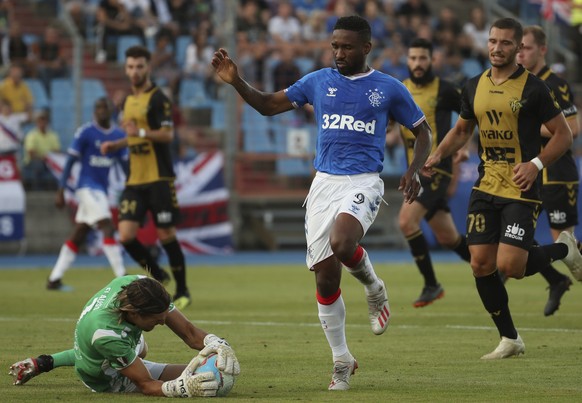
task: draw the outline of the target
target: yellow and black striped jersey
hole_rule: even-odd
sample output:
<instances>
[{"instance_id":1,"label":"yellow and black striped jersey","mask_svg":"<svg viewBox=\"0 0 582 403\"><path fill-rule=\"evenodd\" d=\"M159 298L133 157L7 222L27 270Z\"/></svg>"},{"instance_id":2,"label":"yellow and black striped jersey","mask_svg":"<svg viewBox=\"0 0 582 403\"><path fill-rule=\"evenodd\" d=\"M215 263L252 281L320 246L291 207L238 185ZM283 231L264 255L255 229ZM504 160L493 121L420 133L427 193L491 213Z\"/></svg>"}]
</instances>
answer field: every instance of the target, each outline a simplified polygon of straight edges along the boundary
<instances>
[{"instance_id":1,"label":"yellow and black striped jersey","mask_svg":"<svg viewBox=\"0 0 582 403\"><path fill-rule=\"evenodd\" d=\"M174 180L175 176L171 156L170 143L154 142L147 138L133 137L128 137L129 156L129 173L126 185L138 185L150 183L162 180ZM169 100L158 87L154 85L148 90L137 95L129 95L123 105L123 120L135 120L138 128L149 130L157 130L163 127L173 130L172 112L171 104Z\"/></svg>"},{"instance_id":2,"label":"yellow and black striped jersey","mask_svg":"<svg viewBox=\"0 0 582 403\"><path fill-rule=\"evenodd\" d=\"M420 86L415 84L409 79L404 80L403 84L408 88L417 104L425 114L427 123L431 126L433 138L432 149L433 152L451 128L451 120L453 111L459 113L461 104L459 91L452 83L435 77L430 83ZM406 156L408 165L410 164L414 155L414 146L416 137L410 130L401 125L401 132L406 151ZM448 176L452 176L452 156L442 160L435 168L436 171Z\"/></svg>"},{"instance_id":3,"label":"yellow and black striped jersey","mask_svg":"<svg viewBox=\"0 0 582 403\"><path fill-rule=\"evenodd\" d=\"M553 93L564 114L566 119L577 119L577 108L574 102L574 96L567 82L558 76L548 67L544 66L536 76L543 80ZM577 167L571 150L568 150L561 158L543 170L542 176L544 184L578 184L579 178ZM542 137L542 145L545 146L548 142L550 138Z\"/></svg>"},{"instance_id":4,"label":"yellow and black striped jersey","mask_svg":"<svg viewBox=\"0 0 582 403\"><path fill-rule=\"evenodd\" d=\"M491 78L491 68L469 80L464 87L462 95L461 119L476 121L479 129L479 147L478 151L480 159L479 176L473 188L487 193L511 199L539 202L539 183L535 181L530 191L522 192L512 179L514 166L519 163L528 161L537 156L541 149L541 125L561 113L561 109L549 89L542 81L519 65L517 70L503 83L495 84Z\"/></svg>"}]
</instances>

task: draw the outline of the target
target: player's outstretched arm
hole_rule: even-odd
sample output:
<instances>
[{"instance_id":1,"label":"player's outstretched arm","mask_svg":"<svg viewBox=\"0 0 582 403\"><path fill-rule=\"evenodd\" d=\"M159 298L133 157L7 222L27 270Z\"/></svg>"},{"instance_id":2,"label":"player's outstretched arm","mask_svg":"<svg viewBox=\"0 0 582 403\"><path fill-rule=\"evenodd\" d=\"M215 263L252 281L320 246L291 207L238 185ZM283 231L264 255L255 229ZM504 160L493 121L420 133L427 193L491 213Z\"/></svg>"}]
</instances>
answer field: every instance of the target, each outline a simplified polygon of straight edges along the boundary
<instances>
[{"instance_id":1,"label":"player's outstretched arm","mask_svg":"<svg viewBox=\"0 0 582 403\"><path fill-rule=\"evenodd\" d=\"M424 176L430 176L435 173L433 168L439 164L444 159L454 154L464 146L471 137L475 127L475 121L459 118L454 127L450 130L434 152L427 159L421 172Z\"/></svg>"},{"instance_id":2,"label":"player's outstretched arm","mask_svg":"<svg viewBox=\"0 0 582 403\"><path fill-rule=\"evenodd\" d=\"M405 203L411 203L416 199L421 188L419 176L419 172L423 166L430 152L432 145L432 131L426 120L412 130L412 132L416 138L414 149L414 156L408 168L400 181L399 190L403 191Z\"/></svg>"},{"instance_id":3,"label":"player's outstretched arm","mask_svg":"<svg viewBox=\"0 0 582 403\"><path fill-rule=\"evenodd\" d=\"M279 91L274 93L268 93L260 91L253 87L240 77L236 63L229 57L228 53L225 49L221 48L215 52L211 63L217 75L225 82L232 85L244 100L261 114L267 116L271 116L294 109L293 106L283 91Z\"/></svg>"}]
</instances>

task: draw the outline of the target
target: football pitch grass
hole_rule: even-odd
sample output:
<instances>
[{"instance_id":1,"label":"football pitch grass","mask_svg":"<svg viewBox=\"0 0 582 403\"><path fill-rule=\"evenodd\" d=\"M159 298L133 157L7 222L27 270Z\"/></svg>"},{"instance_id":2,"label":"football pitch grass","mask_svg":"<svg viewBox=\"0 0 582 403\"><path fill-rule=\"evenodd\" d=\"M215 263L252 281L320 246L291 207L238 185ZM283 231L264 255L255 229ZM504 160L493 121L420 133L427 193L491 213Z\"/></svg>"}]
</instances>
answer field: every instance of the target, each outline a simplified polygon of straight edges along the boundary
<instances>
[{"instance_id":1,"label":"football pitch grass","mask_svg":"<svg viewBox=\"0 0 582 403\"><path fill-rule=\"evenodd\" d=\"M547 297L546 284L540 276L507 283L513 317L526 346L525 356L496 361L481 361L480 357L497 347L500 338L478 297L468 264L439 262L435 264L438 277L446 291L446 297L425 308L413 308L412 303L421 290L421 278L413 264L377 264L376 269L387 285L392 312L391 324L384 335L376 336L370 331L363 288L344 271L342 291L347 310L347 332L348 344L360 367L352 378L350 391L327 392L332 367L331 353L319 324L314 294L314 276L302 265L189 266L188 279L194 303L184 310L185 315L201 328L226 338L237 352L242 371L226 400L246 402L388 402L485 402L492 401L563 402L582 401L582 286L577 281L564 296L560 310L552 317L543 317L543 310ZM117 395L91 393L76 377L72 368L60 368L37 377L22 387L13 387L8 372L9 364L24 358L71 348L76 319L88 298L111 279L111 269L103 268L70 269L64 281L74 289L70 292L46 291L45 283L50 269L1 270L0 363L4 376L0 386L0 402L99 401L133 402L156 400L139 394ZM159 362L187 363L195 354L165 326L144 334L149 346L148 359ZM142 273L136 268L130 268L130 274ZM565 267L559 262L557 268L565 272Z\"/></svg>"}]
</instances>

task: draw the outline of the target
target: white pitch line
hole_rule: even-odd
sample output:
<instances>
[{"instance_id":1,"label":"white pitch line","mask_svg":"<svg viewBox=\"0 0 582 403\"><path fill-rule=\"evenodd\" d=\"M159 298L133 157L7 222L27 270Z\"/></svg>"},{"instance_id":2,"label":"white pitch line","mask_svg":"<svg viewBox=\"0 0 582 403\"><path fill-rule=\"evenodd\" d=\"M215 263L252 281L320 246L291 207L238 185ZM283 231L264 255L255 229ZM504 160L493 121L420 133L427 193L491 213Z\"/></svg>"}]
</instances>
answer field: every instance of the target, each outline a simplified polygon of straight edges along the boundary
<instances>
[{"instance_id":1,"label":"white pitch line","mask_svg":"<svg viewBox=\"0 0 582 403\"><path fill-rule=\"evenodd\" d=\"M194 320L193 323L197 324L231 326L250 326L273 327L320 327L320 324L316 322L304 323L261 321L240 321ZM22 318L0 317L0 322L21 322L33 320L37 321L56 322L76 322L78 319L64 318ZM582 333L582 329L554 328L542 328L520 327L519 331L540 332L573 333ZM451 325L445 323L442 327L450 329L478 331L487 330L494 330L494 327L490 326ZM405 329L433 329L439 326L407 325L390 324L390 328ZM368 328L369 324L345 324L349 328Z\"/></svg>"}]
</instances>

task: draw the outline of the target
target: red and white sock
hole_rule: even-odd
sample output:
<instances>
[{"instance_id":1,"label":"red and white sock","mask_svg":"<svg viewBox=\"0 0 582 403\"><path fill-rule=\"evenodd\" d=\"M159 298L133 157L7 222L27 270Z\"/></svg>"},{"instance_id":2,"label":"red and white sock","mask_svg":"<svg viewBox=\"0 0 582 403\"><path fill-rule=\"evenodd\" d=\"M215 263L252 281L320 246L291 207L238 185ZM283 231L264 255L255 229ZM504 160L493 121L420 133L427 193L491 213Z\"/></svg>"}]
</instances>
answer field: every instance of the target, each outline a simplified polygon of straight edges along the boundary
<instances>
[{"instance_id":1,"label":"red and white sock","mask_svg":"<svg viewBox=\"0 0 582 403\"><path fill-rule=\"evenodd\" d=\"M59 256L55 265L49 276L49 281L55 281L61 279L64 275L64 274L70 267L76 258L78 251L78 247L72 241L68 240L62 246L60 251Z\"/></svg>"},{"instance_id":2,"label":"red and white sock","mask_svg":"<svg viewBox=\"0 0 582 403\"><path fill-rule=\"evenodd\" d=\"M341 289L338 289L337 293L330 297L325 298L316 293L318 304L318 313L320 321L326 337L331 348L334 360L349 353L346 340L345 329L345 307L344 302L341 296Z\"/></svg>"},{"instance_id":3,"label":"red and white sock","mask_svg":"<svg viewBox=\"0 0 582 403\"><path fill-rule=\"evenodd\" d=\"M119 244L115 240L114 238L104 238L103 243L103 250L109 262L116 277L120 277L126 275L126 270L124 266L122 254L122 250Z\"/></svg>"}]
</instances>

